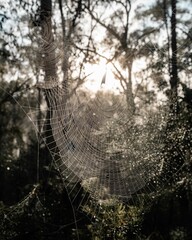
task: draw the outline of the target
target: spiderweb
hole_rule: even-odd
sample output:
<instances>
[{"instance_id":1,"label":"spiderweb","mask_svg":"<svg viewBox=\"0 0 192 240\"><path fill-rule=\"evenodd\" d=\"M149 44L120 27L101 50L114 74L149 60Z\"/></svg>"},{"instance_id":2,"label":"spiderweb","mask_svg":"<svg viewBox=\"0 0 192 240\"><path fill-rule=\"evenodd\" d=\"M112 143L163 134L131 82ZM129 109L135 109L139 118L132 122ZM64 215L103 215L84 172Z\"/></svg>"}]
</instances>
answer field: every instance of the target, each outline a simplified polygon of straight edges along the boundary
<instances>
[{"instance_id":1,"label":"spiderweb","mask_svg":"<svg viewBox=\"0 0 192 240\"><path fill-rule=\"evenodd\" d=\"M156 184L152 181L161 174L163 163L164 137L162 133L162 129L166 124L169 117L165 109L161 112L160 107L155 110L148 111L148 116L134 115L128 111L126 103L126 98L123 94L107 93L102 90L103 79L97 79L102 83L101 88L93 98L88 94L82 94L81 90L77 91L74 95L67 99L65 96L66 90L62 84L55 78L50 78L46 82L37 84L33 91L41 91L46 101L46 106L41 106L39 102L37 107L25 106L21 103L19 103L34 126L36 132L40 135L42 140L47 146L51 154L56 167L59 171L73 203L82 189L92 198L96 200L100 203L109 203L110 199L127 201L133 196L142 192L150 192L156 188ZM56 52L56 57L53 53L53 62L57 57L57 63L62 56L61 52L54 43L45 50L48 52ZM180 158L185 159L184 152L176 145L172 142L172 148L175 154L180 156ZM181 128L178 130L180 139L185 130ZM52 74L52 62L50 62L50 74ZM49 29L45 29L45 33L49 35ZM148 47L155 46L151 41ZM167 49L161 49L162 54ZM37 117L40 111L42 116ZM46 42L39 43L43 46ZM40 55L44 58L44 57L40 51ZM43 69L42 60L40 62Z\"/></svg>"},{"instance_id":2,"label":"spiderweb","mask_svg":"<svg viewBox=\"0 0 192 240\"><path fill-rule=\"evenodd\" d=\"M59 87L46 90L46 97L49 102L49 110L51 113L51 118L49 119L52 131L52 135L56 145L53 147L53 142L47 143L49 149L53 157L56 156L56 164L60 171L63 178L74 185L80 182L83 187L94 197L98 199L115 197L120 198L128 198L144 186L149 180L153 176L158 173L160 160L157 155L154 161L151 156L156 155L156 143L143 142L141 133L144 129L136 129L131 119L127 120L130 116L126 116L126 111L120 102L114 102L109 104L106 99L102 99L102 103L97 97L92 102L88 99L80 100L77 95L65 103L63 89ZM43 141L48 142L47 139L51 139L49 132L45 130L44 135L46 135ZM44 122L42 122L42 127L45 127Z\"/></svg>"},{"instance_id":3,"label":"spiderweb","mask_svg":"<svg viewBox=\"0 0 192 240\"><path fill-rule=\"evenodd\" d=\"M50 30L50 26L45 24L43 30L43 36L41 46L43 49L43 55L40 51L40 63L45 63L46 54L51 54L49 73L46 73L51 76L42 83L37 84L37 88L42 90L46 100L47 106L44 110L40 109L31 112L29 116L35 125L37 129L41 129L41 135L48 148L69 192L73 197L72 201L76 198L76 194L74 195L77 186L82 188L93 198L103 202L107 199L117 199L126 200L144 188L148 188L153 189L153 184L147 185L162 172L162 154L164 145L162 139L161 132L162 128L166 123L168 117L165 113L150 111L153 117L135 116L128 110L125 95L115 95L115 93L103 93L102 86L106 84L102 77L101 84L101 88L95 97L86 96L86 94L82 97L81 91L78 91L70 97L66 99L66 93L68 89L54 77L55 68L50 67L56 62L57 64L62 55L53 41L47 44L51 37ZM39 110L45 113L42 113L43 118L36 120L36 115ZM149 47L154 46L153 42L149 42ZM46 67L41 65L43 69Z\"/></svg>"},{"instance_id":4,"label":"spiderweb","mask_svg":"<svg viewBox=\"0 0 192 240\"><path fill-rule=\"evenodd\" d=\"M67 89L54 78L45 79L45 82L37 84L37 88L41 89L45 95L47 106L43 115L48 116L47 119L39 119L37 125L42 131L43 140L47 145L54 160L65 182L67 188L69 185L71 194L79 183L92 197L98 200L111 199L109 198L124 199L129 198L140 189L144 187L148 181L158 173L159 165L161 162L156 153L157 144L150 139L153 135L153 129L150 129L152 135L145 141L142 135L143 129L142 124L135 124L136 121L143 121L140 119L136 120L129 111L126 104L125 96L117 96L113 93L104 93L102 90L105 83L106 74L101 81L101 88L94 98L85 95L81 97L81 91L77 91L72 97L66 98ZM54 61L60 58L60 55L51 54L58 48L51 40L49 44L43 40L41 45L43 49L43 55L40 54L41 62L44 63L44 55L51 53L49 74L53 76L54 69L50 68ZM43 39L50 39L51 37L49 25L45 23L43 30ZM43 64L41 68L46 68ZM153 160L152 155L156 155ZM32 115L30 119L34 119ZM151 126L155 126L154 122Z\"/></svg>"}]
</instances>

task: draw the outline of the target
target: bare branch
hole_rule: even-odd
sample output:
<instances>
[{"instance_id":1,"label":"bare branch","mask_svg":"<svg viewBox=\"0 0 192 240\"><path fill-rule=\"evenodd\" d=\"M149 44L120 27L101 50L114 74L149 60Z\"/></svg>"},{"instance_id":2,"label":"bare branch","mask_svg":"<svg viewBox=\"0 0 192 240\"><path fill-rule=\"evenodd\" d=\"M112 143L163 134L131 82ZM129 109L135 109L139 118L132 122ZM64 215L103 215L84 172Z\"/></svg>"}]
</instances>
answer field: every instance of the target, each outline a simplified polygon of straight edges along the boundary
<instances>
[{"instance_id":1,"label":"bare branch","mask_svg":"<svg viewBox=\"0 0 192 240\"><path fill-rule=\"evenodd\" d=\"M111 33L114 37L120 41L121 41L121 38L117 32L113 29L100 20L100 19L93 14L91 10L87 8L88 11L92 18L97 22L103 27Z\"/></svg>"},{"instance_id":2,"label":"bare branch","mask_svg":"<svg viewBox=\"0 0 192 240\"><path fill-rule=\"evenodd\" d=\"M24 85L29 81L32 80L30 78L28 79L21 84L20 85L16 85L14 89L9 93L6 92L6 94L2 100L0 101L0 105L1 105L6 102L8 102L12 97L13 99L13 95L21 90Z\"/></svg>"},{"instance_id":3,"label":"bare branch","mask_svg":"<svg viewBox=\"0 0 192 240\"><path fill-rule=\"evenodd\" d=\"M190 34L181 27L177 26L177 28L180 30L192 41L192 34Z\"/></svg>"},{"instance_id":4,"label":"bare branch","mask_svg":"<svg viewBox=\"0 0 192 240\"><path fill-rule=\"evenodd\" d=\"M76 81L78 79L78 81L76 85L72 90L68 96L69 98L73 96L74 92L75 93L79 86L83 84L86 78L87 78L93 73L91 73L87 75L82 78L77 78L76 77Z\"/></svg>"}]
</instances>

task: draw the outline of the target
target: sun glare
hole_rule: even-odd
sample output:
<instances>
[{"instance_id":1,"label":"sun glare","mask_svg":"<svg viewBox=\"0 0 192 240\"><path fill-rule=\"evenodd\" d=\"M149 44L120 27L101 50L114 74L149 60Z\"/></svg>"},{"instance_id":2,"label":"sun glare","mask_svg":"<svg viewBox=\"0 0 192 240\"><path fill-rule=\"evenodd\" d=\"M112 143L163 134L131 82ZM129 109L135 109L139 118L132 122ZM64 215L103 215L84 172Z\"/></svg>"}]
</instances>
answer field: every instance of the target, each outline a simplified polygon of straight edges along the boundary
<instances>
[{"instance_id":1,"label":"sun glare","mask_svg":"<svg viewBox=\"0 0 192 240\"><path fill-rule=\"evenodd\" d=\"M91 64L87 63L85 67L86 74L89 75L86 80L82 87L84 89L85 89L93 94L93 95L99 91L110 91L114 93L114 94L118 94L123 92L123 90L119 80L117 79L116 78L113 72L116 71L111 63L107 63L106 60L103 59L102 58L98 64ZM145 69L146 65L145 59L141 59L139 60L135 60L134 65L133 63L132 82L134 88L138 83L142 81L141 77L136 73L138 73L143 69ZM123 76L128 79L128 71L126 70L122 70L119 66L117 62L116 66L120 69Z\"/></svg>"},{"instance_id":2,"label":"sun glare","mask_svg":"<svg viewBox=\"0 0 192 240\"><path fill-rule=\"evenodd\" d=\"M92 92L95 93L100 90L105 91L119 92L121 88L119 81L116 79L113 73L113 69L110 63L107 64L105 60L101 60L100 63L96 64L87 64L86 66L86 70L87 74L91 74L90 75L87 80L84 84L83 87Z\"/></svg>"}]
</instances>

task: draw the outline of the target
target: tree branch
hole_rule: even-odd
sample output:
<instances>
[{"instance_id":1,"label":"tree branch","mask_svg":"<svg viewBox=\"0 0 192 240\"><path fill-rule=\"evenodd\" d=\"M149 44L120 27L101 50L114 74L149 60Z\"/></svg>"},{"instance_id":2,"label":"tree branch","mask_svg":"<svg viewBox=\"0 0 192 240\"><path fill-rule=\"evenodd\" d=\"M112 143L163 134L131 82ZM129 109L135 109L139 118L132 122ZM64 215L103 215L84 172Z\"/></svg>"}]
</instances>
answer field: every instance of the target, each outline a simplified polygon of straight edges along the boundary
<instances>
[{"instance_id":1,"label":"tree branch","mask_svg":"<svg viewBox=\"0 0 192 240\"><path fill-rule=\"evenodd\" d=\"M6 92L6 94L2 100L0 101L0 105L1 105L6 102L8 102L10 98L13 98L13 95L21 90L22 87L30 80L32 80L30 78L28 79L18 86L17 84L16 87L9 93Z\"/></svg>"},{"instance_id":2,"label":"tree branch","mask_svg":"<svg viewBox=\"0 0 192 240\"><path fill-rule=\"evenodd\" d=\"M86 8L93 19L97 22L103 27L111 33L114 37L120 41L121 41L121 38L115 30L108 26L98 18L94 15L90 9L86 7Z\"/></svg>"}]
</instances>

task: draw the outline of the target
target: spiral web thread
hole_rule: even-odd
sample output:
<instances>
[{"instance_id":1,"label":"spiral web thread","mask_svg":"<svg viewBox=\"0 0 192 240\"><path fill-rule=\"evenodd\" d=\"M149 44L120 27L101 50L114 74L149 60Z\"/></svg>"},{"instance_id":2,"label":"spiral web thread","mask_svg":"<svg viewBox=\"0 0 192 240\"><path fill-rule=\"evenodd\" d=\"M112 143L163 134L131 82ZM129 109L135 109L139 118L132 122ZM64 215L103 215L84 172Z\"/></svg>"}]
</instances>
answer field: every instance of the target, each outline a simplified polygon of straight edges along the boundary
<instances>
[{"instance_id":1,"label":"spiral web thread","mask_svg":"<svg viewBox=\"0 0 192 240\"><path fill-rule=\"evenodd\" d=\"M68 187L73 202L76 196L72 193L74 191L76 195L76 187L80 185L93 198L102 202L108 199L118 199L125 200L131 198L131 196L144 188L152 191L153 185L148 186L149 181L160 174L162 169L162 160L163 140L160 134L161 126L166 123L166 118L160 114L157 117L150 120L150 129L143 124L141 119L132 116L127 112L125 96L114 98L112 96L100 98L81 97L81 91L66 101L65 94L65 89L54 78L50 78L46 83L36 85L41 89L47 100L47 108L43 110L38 108L34 108L18 103L24 110L34 125L36 130L41 129L41 135L44 141L47 145L60 172L66 187ZM62 55L53 41L52 44L48 46L47 51L57 52L51 60L58 63ZM181 158L185 158L184 154L177 146L173 146L174 151L179 152ZM45 24L44 34L47 34L46 39L49 39L50 30ZM40 59L42 69L44 69L43 60L45 51ZM37 121L38 112L41 111L43 117ZM40 43L42 47L47 44L43 39ZM50 112L50 118L46 119L47 112ZM47 130L47 126L51 126L51 131ZM52 70L50 67L50 72L52 76ZM182 48L183 45L178 47Z\"/></svg>"},{"instance_id":2,"label":"spiral web thread","mask_svg":"<svg viewBox=\"0 0 192 240\"><path fill-rule=\"evenodd\" d=\"M148 185L151 179L160 174L162 169L163 149L163 139L160 133L161 127L167 120L164 115L160 114L150 122L151 126L148 128L143 124L136 124L127 112L125 105L125 100L123 96L121 98L112 100L106 97L105 99L95 98L93 101L90 97L81 99L81 92L66 101L64 98L65 89L62 88L55 79L50 79L49 83L37 85L47 97L50 106L43 110L31 106L30 95L28 105L24 107L23 102L17 102L29 118L37 132L41 129L40 134L47 145L58 168L71 197L72 204L77 195L76 187L81 187L93 198L103 203L105 199L109 204L109 200L113 198L123 200L129 199L136 193L143 189L151 191L155 185ZM21 211L30 198L37 194L32 191L26 198L15 206L6 216L10 217L13 211ZM185 152L173 143L172 146L173 154L178 155L186 162ZM180 128L178 130L181 140L186 133L185 129ZM52 130L52 134L45 128L50 121ZM58 51L57 46L53 44L49 50ZM46 119L47 110L51 112L51 117ZM37 120L39 111L41 111L41 119ZM187 42L177 46L181 49ZM187 71L191 73L188 65L185 65ZM62 55L59 51L59 58L57 54L57 62ZM162 52L167 49L161 49ZM45 41L40 44L45 44Z\"/></svg>"},{"instance_id":3,"label":"spiral web thread","mask_svg":"<svg viewBox=\"0 0 192 240\"><path fill-rule=\"evenodd\" d=\"M62 87L54 87L45 91L45 93L50 105L48 110L51 114L51 118L46 121L42 118L40 122L43 132L43 138L48 147L65 182L72 192L76 185L80 183L84 190L88 191L92 197L98 200L114 198L119 199L124 199L129 198L140 189L144 187L148 181L158 173L161 161L157 149L157 143L149 140L144 140L142 134L143 128L140 124L140 129L134 125L132 120L128 118L126 107L119 101L109 102L109 98L101 101L97 97L93 100L89 99L80 99L80 96L74 96L65 103L63 91ZM51 127L52 136L49 135L50 131L46 129L46 125L50 123Z\"/></svg>"},{"instance_id":4,"label":"spiral web thread","mask_svg":"<svg viewBox=\"0 0 192 240\"><path fill-rule=\"evenodd\" d=\"M50 119L41 119L39 127L43 130L41 134L51 153L66 185L74 198L73 191L79 183L92 197L98 200L113 199L128 199L134 194L146 186L149 181L160 174L162 169L162 153L163 149L162 138L160 135L161 125L166 121L164 117L159 114L159 119L155 118L150 122L150 130L142 123L143 119L131 116L126 107L126 101L123 96L117 98L104 96L100 99L96 97L93 101L90 97L81 99L81 91L67 100L64 94L68 91L56 81L58 80L53 77L56 70L49 68L50 75L49 79L42 83L37 84L37 88L42 88L47 100L47 108L44 115L49 111ZM47 51L40 55L43 63L46 53L52 52L50 66L54 63L59 61L61 54L53 54L57 51L57 47L52 41L49 45L50 33L49 26L45 24L43 29L44 39L48 39L48 44L43 39L42 48ZM34 117L30 117L34 123L38 124ZM46 127L51 127L51 130ZM150 185L150 188L154 186Z\"/></svg>"}]
</instances>

